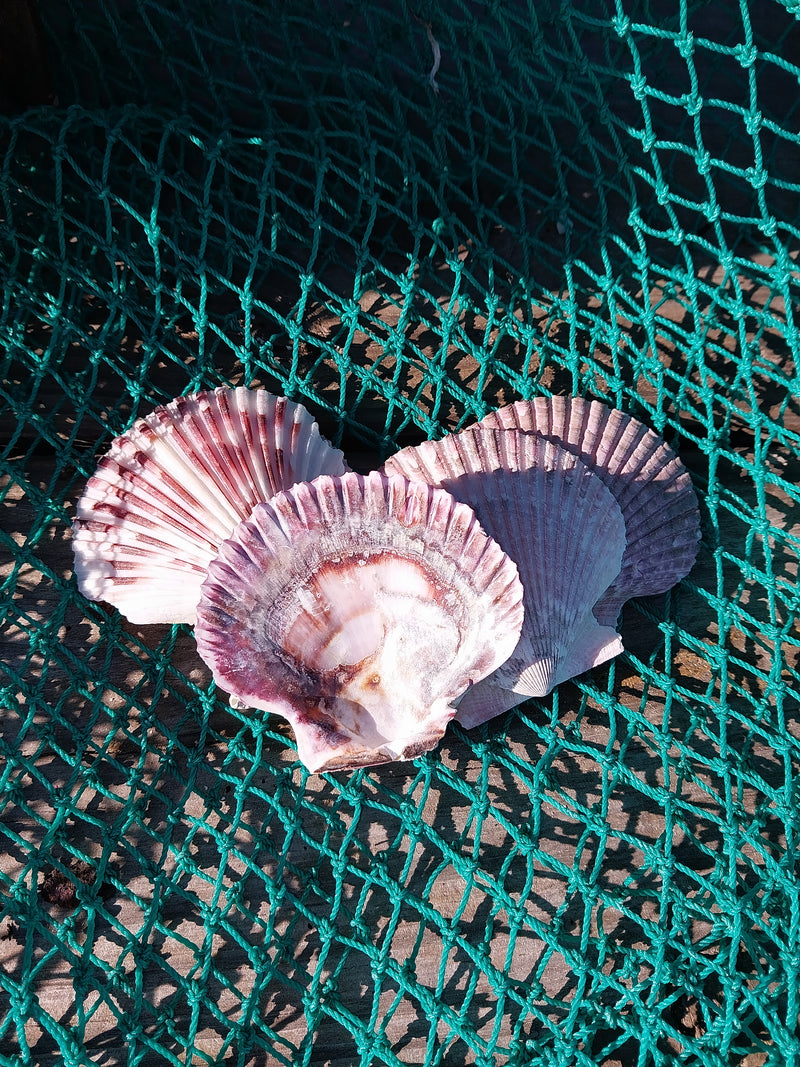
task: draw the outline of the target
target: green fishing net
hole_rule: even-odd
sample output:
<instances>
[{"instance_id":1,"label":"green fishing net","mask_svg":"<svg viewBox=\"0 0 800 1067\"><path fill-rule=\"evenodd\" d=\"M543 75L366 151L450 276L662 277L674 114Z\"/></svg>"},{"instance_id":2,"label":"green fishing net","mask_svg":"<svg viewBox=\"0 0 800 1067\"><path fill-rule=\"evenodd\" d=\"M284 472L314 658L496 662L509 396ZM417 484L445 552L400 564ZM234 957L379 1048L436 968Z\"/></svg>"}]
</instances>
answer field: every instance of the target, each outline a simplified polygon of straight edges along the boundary
<instances>
[{"instance_id":1,"label":"green fishing net","mask_svg":"<svg viewBox=\"0 0 800 1067\"><path fill-rule=\"evenodd\" d=\"M3 532L0 553L0 1065L462 1065L784 1067L797 1063L800 966L798 669L800 169L800 9L794 0L454 0L448 3L211 0L8 0L0 18L0 464ZM197 655L190 627L137 626L79 595L71 569L70 522L85 481L113 437L167 398L221 383L259 385L304 403L355 468L368 471L399 446L444 434L516 398L560 393L598 398L639 418L667 438L689 469L701 503L703 539L695 569L670 594L629 603L620 618L626 654L471 732L452 725L440 747L419 759L346 774L309 775L297 761L291 732L278 718L230 709Z\"/></svg>"}]
</instances>

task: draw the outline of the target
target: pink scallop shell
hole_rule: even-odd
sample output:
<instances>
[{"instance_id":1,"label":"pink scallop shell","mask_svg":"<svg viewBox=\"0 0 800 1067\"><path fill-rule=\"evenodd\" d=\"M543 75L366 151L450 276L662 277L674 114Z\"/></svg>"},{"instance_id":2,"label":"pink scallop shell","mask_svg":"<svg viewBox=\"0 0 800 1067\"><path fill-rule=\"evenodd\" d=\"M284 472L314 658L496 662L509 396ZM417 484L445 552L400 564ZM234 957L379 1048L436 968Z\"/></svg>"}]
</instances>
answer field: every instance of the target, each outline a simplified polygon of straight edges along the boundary
<instances>
[{"instance_id":1,"label":"pink scallop shell","mask_svg":"<svg viewBox=\"0 0 800 1067\"><path fill-rule=\"evenodd\" d=\"M516 429L541 436L570 451L598 475L617 500L625 520L627 545L619 575L594 609L600 623L615 626L623 603L633 597L655 595L665 592L688 574L695 562L700 534L698 502L688 473L678 457L656 433L634 418L597 401L566 397L541 397L528 401L519 401L491 413L478 424L486 429Z\"/></svg>"},{"instance_id":2,"label":"pink scallop shell","mask_svg":"<svg viewBox=\"0 0 800 1067\"><path fill-rule=\"evenodd\" d=\"M413 757L431 748L441 737L461 695L496 668L515 648L523 621L522 588L515 565L480 527L472 511L441 490L375 472L365 477L350 472L339 478L324 477L299 485L256 507L248 520L239 525L210 566L197 611L196 635L199 653L211 667L217 684L241 703L286 717L294 729L300 760L312 771L343 769Z\"/></svg>"},{"instance_id":3,"label":"pink scallop shell","mask_svg":"<svg viewBox=\"0 0 800 1067\"><path fill-rule=\"evenodd\" d=\"M571 453L542 438L516 431L490 431L479 425L439 441L404 449L386 462L384 472L441 486L474 509L482 525L517 563L525 591L525 619L520 642L511 657L488 678L465 695L459 706L457 720L468 727L483 721L530 696L544 696L558 683L622 652L622 643L614 628L598 624L591 610L619 572L625 544L625 528L620 509L604 483Z\"/></svg>"},{"instance_id":4,"label":"pink scallop shell","mask_svg":"<svg viewBox=\"0 0 800 1067\"><path fill-rule=\"evenodd\" d=\"M75 571L80 591L89 599L109 602L135 623L193 623L201 585L222 541L250 514L254 506L295 483L324 474L340 475L348 469L340 452L323 439L313 418L303 406L261 390L223 388L182 397L160 406L113 442L84 489L73 527Z\"/></svg>"}]
</instances>

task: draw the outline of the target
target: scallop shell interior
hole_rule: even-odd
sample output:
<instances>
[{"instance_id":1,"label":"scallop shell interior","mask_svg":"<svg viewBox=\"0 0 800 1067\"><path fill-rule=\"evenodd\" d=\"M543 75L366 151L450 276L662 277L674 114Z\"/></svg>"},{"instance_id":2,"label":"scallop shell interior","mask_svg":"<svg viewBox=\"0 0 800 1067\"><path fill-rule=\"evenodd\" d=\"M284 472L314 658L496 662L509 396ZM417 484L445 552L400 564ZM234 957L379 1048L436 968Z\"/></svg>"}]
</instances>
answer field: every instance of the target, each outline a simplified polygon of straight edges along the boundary
<instances>
[{"instance_id":1,"label":"scallop shell interior","mask_svg":"<svg viewBox=\"0 0 800 1067\"><path fill-rule=\"evenodd\" d=\"M483 527L516 560L525 591L525 619L520 642L509 659L462 699L457 718L465 725L475 725L530 696L545 696L557 684L622 652L622 642L613 627L598 624L592 609L618 575L625 546L625 527L621 512L610 491L576 456L550 441L517 431L496 431L477 426L438 441L404 449L386 462L384 470L444 488L474 509ZM493 692L494 688L512 692L510 696Z\"/></svg>"},{"instance_id":2,"label":"scallop shell interior","mask_svg":"<svg viewBox=\"0 0 800 1067\"><path fill-rule=\"evenodd\" d=\"M574 397L540 397L533 400L516 402L487 415L479 425L487 429L514 429L541 436L574 454L601 479L620 505L626 528L626 548L619 574L595 608L596 618L605 625L615 626L622 606L631 597L656 595L665 592L688 574L696 558L700 533L698 502L687 470L672 450L657 434L635 418L602 403Z\"/></svg>"},{"instance_id":3,"label":"scallop shell interior","mask_svg":"<svg viewBox=\"0 0 800 1067\"><path fill-rule=\"evenodd\" d=\"M75 571L81 592L89 599L107 601L135 623L192 623L207 569L222 543L258 503L295 484L323 474L340 475L347 470L342 453L323 438L315 421L303 406L261 390L222 388L176 399L155 410L114 441L87 484L78 505L73 530Z\"/></svg>"},{"instance_id":4,"label":"scallop shell interior","mask_svg":"<svg viewBox=\"0 0 800 1067\"><path fill-rule=\"evenodd\" d=\"M444 491L375 473L368 476L323 477L297 486L256 507L249 520L240 524L210 566L198 608L196 630L199 653L211 667L217 684L242 704L282 715L293 725L300 759L312 771L342 769L414 757L439 741L461 695L505 661L518 642L523 619L522 588L515 564L481 528L473 512Z\"/></svg>"}]
</instances>

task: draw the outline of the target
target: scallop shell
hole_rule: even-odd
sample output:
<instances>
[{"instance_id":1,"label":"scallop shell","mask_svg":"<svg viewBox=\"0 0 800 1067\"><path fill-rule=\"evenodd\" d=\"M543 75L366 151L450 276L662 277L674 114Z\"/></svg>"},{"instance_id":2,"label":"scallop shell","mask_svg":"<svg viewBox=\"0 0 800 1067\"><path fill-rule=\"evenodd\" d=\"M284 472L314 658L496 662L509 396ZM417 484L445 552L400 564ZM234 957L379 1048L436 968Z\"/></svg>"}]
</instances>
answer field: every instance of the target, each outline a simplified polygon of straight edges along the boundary
<instances>
[{"instance_id":1,"label":"scallop shell","mask_svg":"<svg viewBox=\"0 0 800 1067\"><path fill-rule=\"evenodd\" d=\"M239 525L210 566L197 611L196 635L199 653L212 669L217 684L241 704L282 715L293 725L300 760L312 771L343 769L413 757L432 747L441 737L462 693L496 668L515 649L523 622L522 588L515 565L480 527L474 513L442 490L373 472L365 477L350 472L339 478L323 477L295 487L256 507L248 520Z\"/></svg>"},{"instance_id":2,"label":"scallop shell","mask_svg":"<svg viewBox=\"0 0 800 1067\"><path fill-rule=\"evenodd\" d=\"M627 545L620 573L595 608L595 615L602 624L615 626L623 603L632 597L655 595L665 592L688 574L695 562L700 534L698 503L687 471L670 447L655 433L637 419L596 401L565 397L539 398L529 401L519 401L491 413L479 424L486 429L517 429L542 436L570 451L598 475L617 500L625 521Z\"/></svg>"},{"instance_id":3,"label":"scallop shell","mask_svg":"<svg viewBox=\"0 0 800 1067\"><path fill-rule=\"evenodd\" d=\"M442 487L474 509L483 527L517 563L525 591L525 620L521 640L511 657L483 684L466 694L459 708L458 721L473 726L529 696L543 696L557 684L623 651L619 636L612 627L599 625L591 610L618 574L625 545L625 527L620 509L602 481L571 453L542 438L517 431L494 431L478 426L441 440L402 450L386 462L383 471ZM487 686L510 690L511 696L489 692Z\"/></svg>"},{"instance_id":4,"label":"scallop shell","mask_svg":"<svg viewBox=\"0 0 800 1067\"><path fill-rule=\"evenodd\" d=\"M303 406L261 390L222 388L177 399L155 410L114 441L85 487L73 526L75 571L81 592L90 599L107 601L135 623L192 623L206 571L223 541L257 504L298 482L324 474L339 475L348 470L341 453L321 437L317 424Z\"/></svg>"}]
</instances>

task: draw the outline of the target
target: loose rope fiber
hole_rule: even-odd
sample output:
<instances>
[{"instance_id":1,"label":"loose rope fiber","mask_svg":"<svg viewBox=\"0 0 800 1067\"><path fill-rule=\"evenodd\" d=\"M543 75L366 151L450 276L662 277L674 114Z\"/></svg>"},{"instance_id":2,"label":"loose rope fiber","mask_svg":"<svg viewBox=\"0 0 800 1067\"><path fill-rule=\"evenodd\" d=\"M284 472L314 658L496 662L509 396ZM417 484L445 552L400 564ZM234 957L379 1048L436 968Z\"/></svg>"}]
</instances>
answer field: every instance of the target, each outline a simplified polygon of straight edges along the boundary
<instances>
[{"instance_id":1,"label":"loose rope fiber","mask_svg":"<svg viewBox=\"0 0 800 1067\"><path fill-rule=\"evenodd\" d=\"M800 429L797 308L800 296L800 12L791 0L551 0L438 4L148 0L14 0L0 23L0 493L3 497L0 566L0 1067L103 1064L377 1065L790 1067L799 1063L800 896L798 892ZM562 393L600 399L639 418L666 438L689 469L701 504L703 539L694 571L669 594L628 603L620 621L624 655L471 732L452 725L440 747L417 760L343 774L309 775L297 760L291 733L276 717L231 709L199 659L189 627L137 626L79 595L72 572L70 526L83 484L112 438L160 402L219 383L258 385L306 404L355 469L373 469L398 447L449 432L516 398Z\"/></svg>"}]
</instances>

